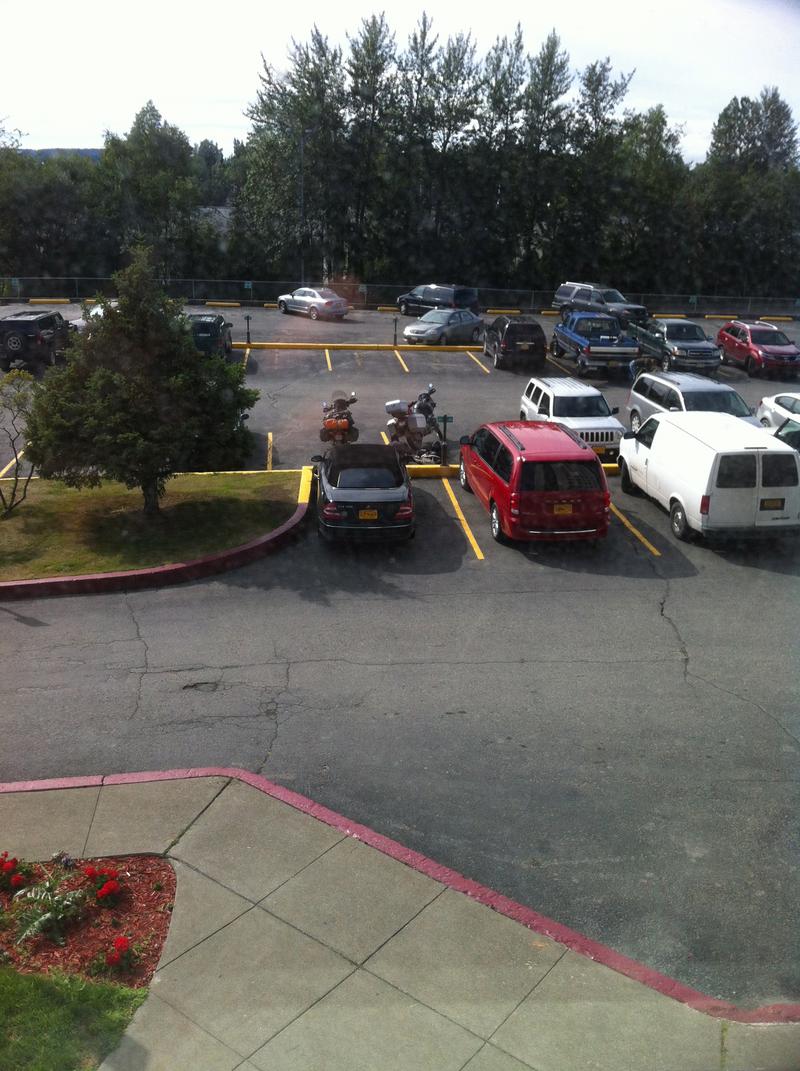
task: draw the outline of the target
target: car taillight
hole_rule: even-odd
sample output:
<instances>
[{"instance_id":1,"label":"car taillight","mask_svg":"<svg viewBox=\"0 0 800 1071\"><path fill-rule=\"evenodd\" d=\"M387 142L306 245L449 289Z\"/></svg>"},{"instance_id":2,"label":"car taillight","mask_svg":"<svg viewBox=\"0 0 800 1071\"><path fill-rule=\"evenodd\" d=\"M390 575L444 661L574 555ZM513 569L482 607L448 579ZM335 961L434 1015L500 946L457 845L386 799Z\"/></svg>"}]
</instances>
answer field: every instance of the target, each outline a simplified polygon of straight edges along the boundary
<instances>
[{"instance_id":1,"label":"car taillight","mask_svg":"<svg viewBox=\"0 0 800 1071\"><path fill-rule=\"evenodd\" d=\"M510 514L513 516L519 516L520 512L520 496L518 492L512 492L510 496Z\"/></svg>"},{"instance_id":2,"label":"car taillight","mask_svg":"<svg viewBox=\"0 0 800 1071\"><path fill-rule=\"evenodd\" d=\"M583 350L584 354L588 356L589 355L591 355L591 347L590 345L586 345Z\"/></svg>"},{"instance_id":3,"label":"car taillight","mask_svg":"<svg viewBox=\"0 0 800 1071\"><path fill-rule=\"evenodd\" d=\"M607 488L603 493L603 497L604 507L606 508L610 507L611 499L610 493Z\"/></svg>"},{"instance_id":4,"label":"car taillight","mask_svg":"<svg viewBox=\"0 0 800 1071\"><path fill-rule=\"evenodd\" d=\"M406 503L401 504L398 508L395 515L395 520L401 521L404 520L409 520L413 517L414 513L413 499L410 495Z\"/></svg>"},{"instance_id":5,"label":"car taillight","mask_svg":"<svg viewBox=\"0 0 800 1071\"><path fill-rule=\"evenodd\" d=\"M35 340L37 344L43 344L45 340L44 335L41 331L36 334Z\"/></svg>"},{"instance_id":6,"label":"car taillight","mask_svg":"<svg viewBox=\"0 0 800 1071\"><path fill-rule=\"evenodd\" d=\"M332 502L328 502L322 509L322 514L326 519L335 520L344 519L347 515L340 510L336 503Z\"/></svg>"},{"instance_id":7,"label":"car taillight","mask_svg":"<svg viewBox=\"0 0 800 1071\"><path fill-rule=\"evenodd\" d=\"M700 503L700 514L706 517L709 513L710 501L710 495L702 495Z\"/></svg>"}]
</instances>

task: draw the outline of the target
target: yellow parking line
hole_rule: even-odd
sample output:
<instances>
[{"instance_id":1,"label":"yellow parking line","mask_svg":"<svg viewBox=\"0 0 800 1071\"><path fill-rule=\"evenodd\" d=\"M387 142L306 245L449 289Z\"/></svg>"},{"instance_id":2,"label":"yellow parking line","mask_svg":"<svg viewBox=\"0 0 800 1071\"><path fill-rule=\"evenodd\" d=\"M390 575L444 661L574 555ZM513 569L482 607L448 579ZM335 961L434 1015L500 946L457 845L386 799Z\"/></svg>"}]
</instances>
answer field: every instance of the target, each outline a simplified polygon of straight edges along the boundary
<instances>
[{"instance_id":1,"label":"yellow parking line","mask_svg":"<svg viewBox=\"0 0 800 1071\"><path fill-rule=\"evenodd\" d=\"M273 434L271 431L267 433L266 469L271 472L273 465Z\"/></svg>"},{"instance_id":2,"label":"yellow parking line","mask_svg":"<svg viewBox=\"0 0 800 1071\"><path fill-rule=\"evenodd\" d=\"M610 506L613 513L630 532L650 551L653 556L660 557L661 553L622 513L612 502Z\"/></svg>"},{"instance_id":3,"label":"yellow parking line","mask_svg":"<svg viewBox=\"0 0 800 1071\"><path fill-rule=\"evenodd\" d=\"M250 354L251 351L249 347L246 348L242 362L242 367L246 370L248 366Z\"/></svg>"},{"instance_id":4,"label":"yellow parking line","mask_svg":"<svg viewBox=\"0 0 800 1071\"><path fill-rule=\"evenodd\" d=\"M457 517L461 524L467 538L478 560L484 560L484 556L474 537L469 525L463 513L452 489L447 479L443 478L442 483L450 499Z\"/></svg>"},{"instance_id":5,"label":"yellow parking line","mask_svg":"<svg viewBox=\"0 0 800 1071\"><path fill-rule=\"evenodd\" d=\"M381 431L381 436L384 444L386 445L390 445L390 441L388 436L387 436L385 432Z\"/></svg>"},{"instance_id":6,"label":"yellow parking line","mask_svg":"<svg viewBox=\"0 0 800 1071\"><path fill-rule=\"evenodd\" d=\"M327 366L327 370L332 373L332 366L329 351L326 347L325 351L325 355Z\"/></svg>"},{"instance_id":7,"label":"yellow parking line","mask_svg":"<svg viewBox=\"0 0 800 1071\"><path fill-rule=\"evenodd\" d=\"M547 361L564 372L568 375L572 374L570 369L566 368L550 356L547 354L546 359Z\"/></svg>"},{"instance_id":8,"label":"yellow parking line","mask_svg":"<svg viewBox=\"0 0 800 1071\"><path fill-rule=\"evenodd\" d=\"M394 353L400 364L404 372L408 373L410 368L408 368L399 352L395 348Z\"/></svg>"},{"instance_id":9,"label":"yellow parking line","mask_svg":"<svg viewBox=\"0 0 800 1071\"><path fill-rule=\"evenodd\" d=\"M15 465L15 460L12 459L0 472L0 479ZM21 459L25 452L24 448L23 450L20 450L17 456L17 460L21 460Z\"/></svg>"},{"instance_id":10,"label":"yellow parking line","mask_svg":"<svg viewBox=\"0 0 800 1071\"><path fill-rule=\"evenodd\" d=\"M487 374L491 374L490 369L483 364L473 353L467 351L467 356L471 358L481 369L481 370Z\"/></svg>"}]
</instances>

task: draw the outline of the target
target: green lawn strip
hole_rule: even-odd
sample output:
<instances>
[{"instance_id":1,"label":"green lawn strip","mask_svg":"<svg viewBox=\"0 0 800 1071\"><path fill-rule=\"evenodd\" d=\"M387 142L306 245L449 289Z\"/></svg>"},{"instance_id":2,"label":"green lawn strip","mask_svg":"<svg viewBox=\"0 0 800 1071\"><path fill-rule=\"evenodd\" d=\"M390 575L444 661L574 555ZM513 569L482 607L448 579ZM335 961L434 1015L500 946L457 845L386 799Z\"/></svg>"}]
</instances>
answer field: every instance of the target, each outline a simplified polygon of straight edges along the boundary
<instances>
[{"instance_id":1,"label":"green lawn strip","mask_svg":"<svg viewBox=\"0 0 800 1071\"><path fill-rule=\"evenodd\" d=\"M134 1013L148 993L145 988L134 989L103 982L91 982L77 977L55 974L20 974L8 967L0 967L0 1068L8 1071L91 1071L115 1048Z\"/></svg>"},{"instance_id":2,"label":"green lawn strip","mask_svg":"<svg viewBox=\"0 0 800 1071\"><path fill-rule=\"evenodd\" d=\"M158 517L144 516L141 493L110 482L96 489L74 490L51 480L32 481L26 501L0 522L0 580L14 580L132 569L189 560L239 545L265 534L287 520L296 508L300 474L276 472L186 475L169 480Z\"/></svg>"}]
</instances>

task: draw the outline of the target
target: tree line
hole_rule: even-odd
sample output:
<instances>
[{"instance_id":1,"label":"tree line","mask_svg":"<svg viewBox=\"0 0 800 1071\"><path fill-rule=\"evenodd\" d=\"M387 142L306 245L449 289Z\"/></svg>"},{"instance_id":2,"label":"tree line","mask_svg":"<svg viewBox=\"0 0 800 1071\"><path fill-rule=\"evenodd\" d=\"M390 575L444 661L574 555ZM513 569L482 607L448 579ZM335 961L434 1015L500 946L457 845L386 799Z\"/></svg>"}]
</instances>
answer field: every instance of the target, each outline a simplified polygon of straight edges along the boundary
<instances>
[{"instance_id":1,"label":"tree line","mask_svg":"<svg viewBox=\"0 0 800 1071\"><path fill-rule=\"evenodd\" d=\"M765 87L757 98L733 97L714 124L706 159L692 166L680 154L682 132L659 105L640 112L625 105L634 72L616 72L606 57L575 71L555 31L531 54L519 28L480 56L470 33L458 33L442 40L425 14L402 47L383 15L366 18L341 49L315 29L306 42L293 42L285 72L264 64L248 114L253 129L228 158L211 140L194 147L182 131L164 120L151 101L139 112L126 136L107 134L99 161L75 155L41 159L21 152L12 135L0 136L0 275L105 276L125 265L125 250L138 241L150 245L164 277L299 279L302 262L308 279L382 282L457 281L482 287L554 288L568 277L597 279L635 292L794 296L800 247L800 173L796 122L777 87ZM220 208L224 226L209 208Z\"/></svg>"}]
</instances>

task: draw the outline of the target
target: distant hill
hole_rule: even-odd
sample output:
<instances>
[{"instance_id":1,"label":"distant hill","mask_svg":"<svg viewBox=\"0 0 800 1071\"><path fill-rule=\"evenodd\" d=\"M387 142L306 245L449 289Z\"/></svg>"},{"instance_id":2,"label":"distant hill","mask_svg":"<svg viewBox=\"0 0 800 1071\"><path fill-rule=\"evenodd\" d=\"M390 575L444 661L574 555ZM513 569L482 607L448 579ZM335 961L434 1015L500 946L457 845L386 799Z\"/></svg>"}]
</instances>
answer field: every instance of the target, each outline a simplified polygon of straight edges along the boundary
<instances>
[{"instance_id":1,"label":"distant hill","mask_svg":"<svg viewBox=\"0 0 800 1071\"><path fill-rule=\"evenodd\" d=\"M32 149L24 148L20 150L23 154L46 158L69 156L77 155L90 158L96 161L100 159L103 150L99 148L54 148Z\"/></svg>"}]
</instances>

